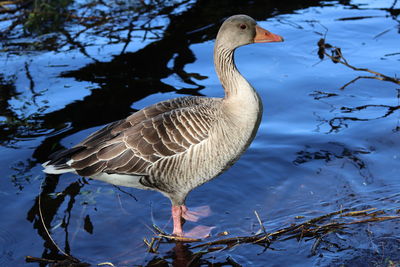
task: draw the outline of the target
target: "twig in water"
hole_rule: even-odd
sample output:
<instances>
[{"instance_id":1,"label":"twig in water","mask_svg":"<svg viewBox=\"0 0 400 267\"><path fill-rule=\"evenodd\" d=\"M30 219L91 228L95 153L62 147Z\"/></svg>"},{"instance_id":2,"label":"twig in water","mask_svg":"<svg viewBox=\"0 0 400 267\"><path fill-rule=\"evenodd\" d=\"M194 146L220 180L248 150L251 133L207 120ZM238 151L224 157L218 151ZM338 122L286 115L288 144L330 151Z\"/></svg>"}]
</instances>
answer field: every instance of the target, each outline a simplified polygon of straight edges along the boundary
<instances>
[{"instance_id":1,"label":"twig in water","mask_svg":"<svg viewBox=\"0 0 400 267\"><path fill-rule=\"evenodd\" d=\"M195 242L199 242L202 240L200 239L184 237L169 235L161 234L161 233L157 236L165 238L169 240L172 240L182 242L188 243Z\"/></svg>"},{"instance_id":2,"label":"twig in water","mask_svg":"<svg viewBox=\"0 0 400 267\"><path fill-rule=\"evenodd\" d=\"M58 260L53 260L41 258L29 256L26 256L25 258L26 262L38 262L47 264L56 263L57 261Z\"/></svg>"},{"instance_id":3,"label":"twig in water","mask_svg":"<svg viewBox=\"0 0 400 267\"><path fill-rule=\"evenodd\" d=\"M116 265L114 265L110 262L105 262L97 264L97 266L110 266L114 267Z\"/></svg>"},{"instance_id":4,"label":"twig in water","mask_svg":"<svg viewBox=\"0 0 400 267\"><path fill-rule=\"evenodd\" d=\"M377 209L375 208L370 208L368 209L367 209L359 211L355 211L349 212L342 214L341 213L341 217L352 216L363 216L367 215L367 212L372 211ZM370 212L369 216L371 214Z\"/></svg>"},{"instance_id":5,"label":"twig in water","mask_svg":"<svg viewBox=\"0 0 400 267\"><path fill-rule=\"evenodd\" d=\"M60 252L65 256L68 258L79 261L62 250L53 239L50 234L45 224L42 212L41 205L41 192L38 197L38 207L40 219L43 227L48 237L52 243L58 250ZM43 180L41 184L40 183L40 188L42 188Z\"/></svg>"},{"instance_id":6,"label":"twig in water","mask_svg":"<svg viewBox=\"0 0 400 267\"><path fill-rule=\"evenodd\" d=\"M392 82L396 84L400 84L400 79L393 77L388 76L376 71L371 70L367 68L362 68L356 67L350 64L343 55L340 48L332 45L325 42L325 38L321 38L317 43L319 48L318 50L318 54L321 60L325 56L331 59L335 63L339 63L344 65L356 71L361 71L370 73L375 76L359 76L344 85L339 89L344 89L349 85L355 82L359 79L373 79ZM328 55L327 51L328 50L332 53Z\"/></svg>"},{"instance_id":7,"label":"twig in water","mask_svg":"<svg viewBox=\"0 0 400 267\"><path fill-rule=\"evenodd\" d=\"M257 211L255 209L254 212L260 225L260 227L264 234L268 234L267 233L263 224L261 220Z\"/></svg>"},{"instance_id":8,"label":"twig in water","mask_svg":"<svg viewBox=\"0 0 400 267\"><path fill-rule=\"evenodd\" d=\"M300 241L305 237L309 237L316 240L311 249L311 254L314 255L321 242L324 242L323 237L331 233L347 227L351 225L396 219L400 219L400 216L378 216L386 213L382 211L368 212L376 209L369 209L358 211L349 211L349 209L345 209L333 212L311 219L299 224L295 224L285 228L283 228L271 233L262 233L249 236L233 237L215 240L201 243L191 246L191 249L201 248L202 249L207 249L207 253L215 251L220 251L232 248L235 246L242 244L256 244L268 248L275 241L279 240L281 241L293 239L295 238ZM336 220L348 218L346 220L354 216L361 217L370 217L361 220L351 221L338 221ZM328 219L331 220L324 224L320 224Z\"/></svg>"},{"instance_id":9,"label":"twig in water","mask_svg":"<svg viewBox=\"0 0 400 267\"><path fill-rule=\"evenodd\" d=\"M38 197L38 208L40 220L47 236L51 242L57 249L65 258L61 260L56 260L36 257L28 256L25 257L26 262L34 262L46 264L51 264L51 266L59 266L82 267L86 267L91 266L90 264L83 262L82 262L78 259L68 254L58 246L51 236L46 226L44 218L42 211L41 198L42 194L42 190L40 190L41 192ZM115 266L110 262L103 262L96 265L101 266L107 265L110 266ZM40 189L42 189L42 187L43 183L44 179L40 185Z\"/></svg>"},{"instance_id":10,"label":"twig in water","mask_svg":"<svg viewBox=\"0 0 400 267\"><path fill-rule=\"evenodd\" d=\"M166 233L160 228L155 224L153 224L153 228L157 231L155 232L158 232L158 234L167 235L167 233Z\"/></svg>"},{"instance_id":11,"label":"twig in water","mask_svg":"<svg viewBox=\"0 0 400 267\"><path fill-rule=\"evenodd\" d=\"M311 254L312 256L316 255L316 251L318 248L322 240L322 237L317 237L311 249Z\"/></svg>"},{"instance_id":12,"label":"twig in water","mask_svg":"<svg viewBox=\"0 0 400 267\"><path fill-rule=\"evenodd\" d=\"M152 238L150 242L145 238L143 240L146 245L148 246L148 250L147 251L151 253L157 253L157 250L159 246L159 240L158 238ZM156 246L153 245L157 244L156 245ZM157 240L158 242L156 242Z\"/></svg>"}]
</instances>

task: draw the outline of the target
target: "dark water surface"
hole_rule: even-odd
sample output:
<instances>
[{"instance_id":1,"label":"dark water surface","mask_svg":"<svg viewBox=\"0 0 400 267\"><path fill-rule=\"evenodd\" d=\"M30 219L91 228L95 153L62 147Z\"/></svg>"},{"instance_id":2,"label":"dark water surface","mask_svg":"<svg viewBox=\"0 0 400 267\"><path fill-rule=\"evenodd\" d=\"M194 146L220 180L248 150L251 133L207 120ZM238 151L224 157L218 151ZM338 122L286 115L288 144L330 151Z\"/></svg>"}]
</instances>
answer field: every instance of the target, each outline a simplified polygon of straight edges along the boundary
<instances>
[{"instance_id":1,"label":"dark water surface","mask_svg":"<svg viewBox=\"0 0 400 267\"><path fill-rule=\"evenodd\" d=\"M360 1L306 1L283 5L282 1L237 1L190 1L153 18L151 27L160 26L155 32L134 31L126 41L129 30L117 32L124 40L113 39L91 31L68 40L55 49L15 48L10 42L33 42L30 38L16 38L3 43L0 61L0 119L7 122L1 124L0 175L0 266L25 266L25 256L56 258L59 252L51 245L42 228L37 207L42 184L41 199L46 225L61 248L83 261L93 264L111 262L117 266L145 265L159 257L172 264L172 249L187 256L199 250L187 250L182 245L162 244L159 255L148 253L142 239L154 236L148 227L154 223L172 232L169 200L157 193L127 188L117 188L102 182L84 179L73 174L45 176L41 166L49 154L64 147L71 147L93 131L110 122L127 116L134 111L157 101L184 95L222 96L222 90L213 68L213 42L222 18L238 13L245 13L255 18L261 26L284 37L285 43L259 44L243 47L236 51L236 65L258 91L264 103L264 114L257 137L248 150L236 164L217 179L198 188L189 195L187 206L210 205L213 214L199 223L214 226L213 235L226 230L233 236L250 235L259 229L254 210L258 211L268 231L273 231L297 222L296 216L304 216L304 220L345 208L357 210L372 208L393 212L400 209L400 85L373 79L359 79L345 88L339 89L358 76L371 76L325 59L319 60L317 41L325 36L326 42L339 47L350 64L371 69L393 77L400 74L400 2L387 0ZM274 243L271 250L254 245L242 245L230 250L203 255L203 264L230 264L227 257L244 266L387 266L390 261L400 262L400 232L398 219L385 222L353 225L344 232L327 235L324 242L311 253L314 241L292 239ZM66 29L74 34L81 29L71 27ZM195 223L186 223L185 228L190 229ZM146 20L141 17L131 25Z\"/></svg>"}]
</instances>

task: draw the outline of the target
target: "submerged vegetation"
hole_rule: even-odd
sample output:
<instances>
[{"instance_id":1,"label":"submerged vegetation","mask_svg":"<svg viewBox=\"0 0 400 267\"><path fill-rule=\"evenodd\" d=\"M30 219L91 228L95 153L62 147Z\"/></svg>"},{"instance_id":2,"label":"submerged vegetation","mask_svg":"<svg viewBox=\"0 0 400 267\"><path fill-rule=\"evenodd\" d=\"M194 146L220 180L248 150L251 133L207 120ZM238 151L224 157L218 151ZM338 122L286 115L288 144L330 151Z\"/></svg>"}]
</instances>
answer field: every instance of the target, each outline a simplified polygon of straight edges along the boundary
<instances>
[{"instance_id":1,"label":"submerged vegetation","mask_svg":"<svg viewBox=\"0 0 400 267\"><path fill-rule=\"evenodd\" d=\"M279 242L280 243L294 239L300 242L313 242L310 249L309 256L316 256L321 250L338 251L348 249L346 242L340 242L345 240L351 236L357 226L370 223L383 222L389 220L400 220L400 210L385 211L373 208L362 210L354 210L344 209L319 216L305 221L301 223L294 223L289 226L280 229L276 229L272 232L267 231L268 226L261 220L259 215L255 210L255 215L259 223L259 231L251 235L245 236L231 236L227 230L212 237L201 239L188 238L169 235L154 224L152 230L155 236L148 240L144 238L144 242L149 253L156 255L146 266L166 266L171 263L175 266L197 266L197 264L212 264L203 258L205 255L224 251L230 251L239 246L247 244L262 247L264 253L269 250L275 250L274 245ZM56 266L64 264L75 267L82 266L90 266L62 250L52 238L49 232L44 224L44 220L40 211L41 220L48 236L52 243L61 254L62 256L60 260L49 259L30 256L25 257L27 262L31 262L50 263ZM163 245L169 245L175 244L174 252L171 256L162 258L158 256ZM400 262L394 262L383 258L381 262L376 262L377 266L397 266ZM237 263L232 258L227 257L227 265L234 266L242 266ZM96 265L115 266L111 261L98 263ZM334 234L339 235L339 241L331 241ZM303 220L304 216L296 216L296 220ZM39 212L40 210L40 197L39 199Z\"/></svg>"}]
</instances>

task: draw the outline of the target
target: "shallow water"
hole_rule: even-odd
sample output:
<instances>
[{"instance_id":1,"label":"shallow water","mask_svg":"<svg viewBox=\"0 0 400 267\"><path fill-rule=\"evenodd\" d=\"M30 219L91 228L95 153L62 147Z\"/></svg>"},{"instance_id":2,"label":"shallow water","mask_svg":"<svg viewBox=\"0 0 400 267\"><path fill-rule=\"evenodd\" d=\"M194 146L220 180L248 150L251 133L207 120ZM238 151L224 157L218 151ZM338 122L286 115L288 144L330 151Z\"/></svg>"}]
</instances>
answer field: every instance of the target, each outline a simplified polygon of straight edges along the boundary
<instances>
[{"instance_id":1,"label":"shallow water","mask_svg":"<svg viewBox=\"0 0 400 267\"><path fill-rule=\"evenodd\" d=\"M356 210L374 208L390 212L400 209L400 99L400 86L390 82L371 79L361 79L339 89L359 75L370 75L318 57L318 40L324 37L327 43L339 47L350 64L371 69L393 77L400 74L400 41L399 2L385 1L305 1L292 6L272 5L257 1L232 5L223 1L211 4L205 1L191 2L178 8L174 16L160 15L155 22L166 34L154 39L144 37L139 30L126 48L123 42L110 43L98 36L80 37L85 49L66 44L55 51L2 51L1 56L1 90L0 117L10 119L1 129L0 172L0 213L0 266L19 266L25 264L24 256L56 258L58 252L49 242L42 228L37 207L39 194L46 224L58 245L78 259L94 264L110 262L117 266L147 265L157 258L173 263L172 249L179 256L197 252L182 245L162 244L159 255L148 253L142 239L154 236L148 227L155 223L167 231L172 231L169 200L157 193L127 188L117 188L98 181L84 179L75 175L45 176L40 165L50 153L60 148L73 146L93 131L110 122L125 117L134 111L157 101L188 94L195 95L222 96L222 91L212 65L213 40L219 27L218 20L234 13L246 13L256 18L260 25L286 38L284 43L256 44L239 48L236 53L236 65L258 91L264 103L263 118L256 138L248 150L234 166L218 178L194 190L188 197L187 206L209 205L213 212L211 216L201 220L202 224L216 227L212 234L227 231L233 236L252 234L260 229L253 210L258 212L268 231L273 231L297 222L296 216L305 216L304 220L345 208ZM244 266L365 266L365 261L374 266L385 266L389 260L400 261L398 220L352 226L345 233L326 235L325 242L312 254L313 239L278 241L269 250L253 245L242 245L230 250L203 255L202 264L228 264L227 257ZM184 228L191 229L196 223L186 223Z\"/></svg>"}]
</instances>

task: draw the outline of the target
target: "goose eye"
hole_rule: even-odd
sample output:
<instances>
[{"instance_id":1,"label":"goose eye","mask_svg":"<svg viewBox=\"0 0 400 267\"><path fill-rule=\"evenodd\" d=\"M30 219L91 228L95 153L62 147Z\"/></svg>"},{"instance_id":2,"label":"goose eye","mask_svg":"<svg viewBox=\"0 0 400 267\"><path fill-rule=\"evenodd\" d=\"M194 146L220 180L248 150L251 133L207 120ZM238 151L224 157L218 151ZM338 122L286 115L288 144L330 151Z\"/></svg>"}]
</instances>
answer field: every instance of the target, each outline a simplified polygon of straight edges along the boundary
<instances>
[{"instance_id":1,"label":"goose eye","mask_svg":"<svg viewBox=\"0 0 400 267\"><path fill-rule=\"evenodd\" d=\"M245 29L248 27L244 24L242 24L241 23L240 28L244 30Z\"/></svg>"}]
</instances>

